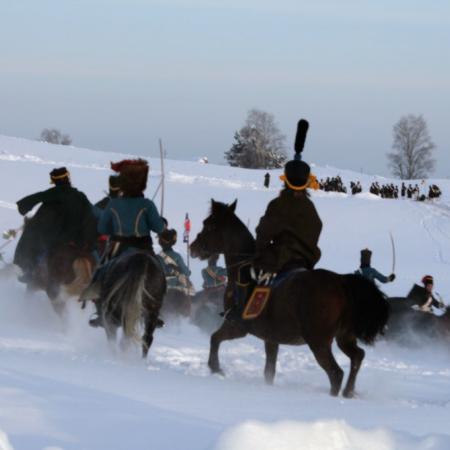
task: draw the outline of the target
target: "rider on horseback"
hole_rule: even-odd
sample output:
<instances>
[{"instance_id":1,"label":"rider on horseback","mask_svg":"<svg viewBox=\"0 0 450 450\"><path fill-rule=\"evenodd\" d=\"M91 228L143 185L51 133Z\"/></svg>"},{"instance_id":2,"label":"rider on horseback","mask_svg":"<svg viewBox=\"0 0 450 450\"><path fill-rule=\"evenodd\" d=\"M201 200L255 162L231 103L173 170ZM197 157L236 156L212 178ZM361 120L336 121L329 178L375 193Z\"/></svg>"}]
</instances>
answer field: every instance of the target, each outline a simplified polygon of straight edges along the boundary
<instances>
[{"instance_id":1,"label":"rider on horseback","mask_svg":"<svg viewBox=\"0 0 450 450\"><path fill-rule=\"evenodd\" d=\"M140 159L135 160L125 160L111 164L111 168L119 174L119 183L121 195L111 199L100 217L98 225L98 232L109 236L109 243L105 256L107 261L129 251L141 250L149 252L154 255L153 247L150 232L161 233L165 227L165 222L159 214L155 205L152 201L144 197L144 192L146 188L149 168L147 161ZM80 301L95 300L99 299L102 277L106 270L106 263L96 273L91 284L80 296ZM91 325L100 325L98 317L90 321Z\"/></svg>"},{"instance_id":2,"label":"rider on horseback","mask_svg":"<svg viewBox=\"0 0 450 450\"><path fill-rule=\"evenodd\" d=\"M95 247L96 231L95 220L92 205L84 194L71 186L70 175L66 167L61 167L50 172L51 183L55 186L45 191L39 192L23 198L17 202L19 213L25 215L41 202L42 204L34 216L26 222L25 228L16 248L13 262L22 269L23 275L18 279L26 283L33 281L33 272L42 260L57 247L65 244L91 252Z\"/></svg>"},{"instance_id":3,"label":"rider on horseback","mask_svg":"<svg viewBox=\"0 0 450 450\"><path fill-rule=\"evenodd\" d=\"M318 242L322 227L322 223L314 205L307 192L307 188L318 189L316 178L310 172L310 166L300 159L304 144L309 123L302 119L299 123L295 146L296 156L284 166L284 174L279 177L284 183L284 187L279 196L270 202L256 229L256 253L254 263L255 268L262 270L265 274L263 278L272 278L274 274L298 268L313 269L321 255Z\"/></svg>"},{"instance_id":4,"label":"rider on horseback","mask_svg":"<svg viewBox=\"0 0 450 450\"><path fill-rule=\"evenodd\" d=\"M95 204L95 212L98 219L100 218L102 212L107 206L111 200L118 197L120 192L119 179L119 175L111 175L109 178L109 191L107 196L106 196ZM97 241L97 249L98 255L103 255L105 251L106 245L108 240L108 236L103 234L99 234Z\"/></svg>"},{"instance_id":5,"label":"rider on horseback","mask_svg":"<svg viewBox=\"0 0 450 450\"><path fill-rule=\"evenodd\" d=\"M166 278L168 289L175 289L183 291L190 295L194 295L195 293L189 278L191 271L186 265L181 255L173 249L173 247L177 240L177 232L173 229L167 229L160 233L158 242L162 249L158 256L162 264Z\"/></svg>"},{"instance_id":6,"label":"rider on horseback","mask_svg":"<svg viewBox=\"0 0 450 450\"><path fill-rule=\"evenodd\" d=\"M391 282L395 280L395 274L390 274L389 276L385 276L372 267L371 266L371 257L372 253L368 248L361 250L360 267L355 273L360 275L369 280L375 283L375 279L382 283L386 283Z\"/></svg>"},{"instance_id":7,"label":"rider on horseback","mask_svg":"<svg viewBox=\"0 0 450 450\"><path fill-rule=\"evenodd\" d=\"M441 309L445 307L444 303L442 301L438 301L433 295L433 291L434 281L432 275L427 275L422 278L423 287L415 284L409 293L407 297L408 299L413 301L421 311L430 313L433 312L433 307Z\"/></svg>"},{"instance_id":8,"label":"rider on horseback","mask_svg":"<svg viewBox=\"0 0 450 450\"><path fill-rule=\"evenodd\" d=\"M226 284L227 280L227 270L224 268L217 265L217 262L219 257L218 253L208 258L208 266L201 271L203 279L203 290L212 289L220 287Z\"/></svg>"},{"instance_id":9,"label":"rider on horseback","mask_svg":"<svg viewBox=\"0 0 450 450\"><path fill-rule=\"evenodd\" d=\"M295 146L295 157L284 166L284 174L279 177L285 184L279 196L270 202L256 229L255 256L253 262L253 266L256 270L258 284L270 283L276 279L277 274L286 274L293 270L312 270L320 258L321 254L318 243L322 227L322 223L314 205L310 199L306 189L318 189L318 184L315 176L310 173L310 166L300 159L309 125L306 120L299 120ZM251 291L243 283L235 294L235 307L225 317L232 319L236 316L241 318L241 312Z\"/></svg>"},{"instance_id":10,"label":"rider on horseback","mask_svg":"<svg viewBox=\"0 0 450 450\"><path fill-rule=\"evenodd\" d=\"M111 199L116 198L118 197L120 189L119 180L119 176L117 175L111 175L109 178L109 191L107 196L106 196L95 204L95 208L96 207L102 210L106 208L109 203Z\"/></svg>"}]
</instances>

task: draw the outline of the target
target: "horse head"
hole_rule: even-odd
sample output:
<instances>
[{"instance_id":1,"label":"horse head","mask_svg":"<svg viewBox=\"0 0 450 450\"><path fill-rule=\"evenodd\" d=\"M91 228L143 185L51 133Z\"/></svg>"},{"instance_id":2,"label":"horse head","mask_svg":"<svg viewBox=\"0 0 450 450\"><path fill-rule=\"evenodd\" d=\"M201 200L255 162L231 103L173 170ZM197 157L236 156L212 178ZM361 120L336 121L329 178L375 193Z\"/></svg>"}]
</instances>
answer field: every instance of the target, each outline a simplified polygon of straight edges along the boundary
<instances>
[{"instance_id":1,"label":"horse head","mask_svg":"<svg viewBox=\"0 0 450 450\"><path fill-rule=\"evenodd\" d=\"M203 228L198 234L194 241L190 246L190 250L192 257L204 260L215 254L225 253L227 245L227 234L232 227L233 219L236 219L235 212L237 200L228 205L211 199L211 208L210 213L207 218L203 221Z\"/></svg>"}]
</instances>

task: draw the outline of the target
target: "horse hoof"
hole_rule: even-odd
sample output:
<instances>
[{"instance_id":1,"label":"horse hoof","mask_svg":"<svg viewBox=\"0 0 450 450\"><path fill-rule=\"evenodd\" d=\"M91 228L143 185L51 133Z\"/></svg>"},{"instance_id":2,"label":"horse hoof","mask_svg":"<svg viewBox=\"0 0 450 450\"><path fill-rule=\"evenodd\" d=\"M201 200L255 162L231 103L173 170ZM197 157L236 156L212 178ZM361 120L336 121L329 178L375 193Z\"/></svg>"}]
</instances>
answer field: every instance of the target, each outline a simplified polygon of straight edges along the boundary
<instances>
[{"instance_id":1,"label":"horse hoof","mask_svg":"<svg viewBox=\"0 0 450 450\"><path fill-rule=\"evenodd\" d=\"M225 376L225 374L223 370L219 368L210 368L212 374L216 374L221 376Z\"/></svg>"},{"instance_id":2,"label":"horse hoof","mask_svg":"<svg viewBox=\"0 0 450 450\"><path fill-rule=\"evenodd\" d=\"M344 390L343 394L343 398L344 397L349 399L354 398L355 395L353 390L350 391Z\"/></svg>"},{"instance_id":3,"label":"horse hoof","mask_svg":"<svg viewBox=\"0 0 450 450\"><path fill-rule=\"evenodd\" d=\"M337 397L339 393L339 389L333 388L330 391L330 395L334 397Z\"/></svg>"}]
</instances>

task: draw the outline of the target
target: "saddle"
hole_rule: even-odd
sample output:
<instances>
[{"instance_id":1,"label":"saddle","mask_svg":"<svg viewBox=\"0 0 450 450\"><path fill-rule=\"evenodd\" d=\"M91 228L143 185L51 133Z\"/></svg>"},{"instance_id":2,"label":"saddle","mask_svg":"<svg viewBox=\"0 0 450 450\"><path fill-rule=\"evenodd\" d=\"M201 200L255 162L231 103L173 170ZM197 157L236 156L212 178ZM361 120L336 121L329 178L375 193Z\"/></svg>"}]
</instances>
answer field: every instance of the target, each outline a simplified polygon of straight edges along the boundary
<instances>
[{"instance_id":1,"label":"saddle","mask_svg":"<svg viewBox=\"0 0 450 450\"><path fill-rule=\"evenodd\" d=\"M254 319L260 316L268 302L273 288L277 287L282 282L294 273L306 271L307 269L302 267L300 268L294 268L282 271L280 273L268 278L267 284L265 279L263 279L264 285L258 284L253 287L246 303L241 317L245 320L249 320Z\"/></svg>"}]
</instances>

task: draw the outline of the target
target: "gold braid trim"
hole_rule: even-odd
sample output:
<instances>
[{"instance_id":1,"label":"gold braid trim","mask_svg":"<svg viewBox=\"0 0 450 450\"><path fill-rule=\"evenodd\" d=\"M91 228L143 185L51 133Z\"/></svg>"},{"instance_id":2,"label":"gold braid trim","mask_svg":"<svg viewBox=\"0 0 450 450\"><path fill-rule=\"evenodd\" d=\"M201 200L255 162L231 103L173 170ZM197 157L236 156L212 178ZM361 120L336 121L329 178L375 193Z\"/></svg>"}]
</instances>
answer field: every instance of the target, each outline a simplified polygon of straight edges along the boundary
<instances>
[{"instance_id":1,"label":"gold braid trim","mask_svg":"<svg viewBox=\"0 0 450 450\"><path fill-rule=\"evenodd\" d=\"M71 172L67 171L61 175L54 176L50 176L51 179L50 184L54 184L55 179L56 180L65 179L63 178L68 178L70 177L70 173Z\"/></svg>"}]
</instances>

